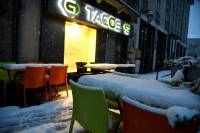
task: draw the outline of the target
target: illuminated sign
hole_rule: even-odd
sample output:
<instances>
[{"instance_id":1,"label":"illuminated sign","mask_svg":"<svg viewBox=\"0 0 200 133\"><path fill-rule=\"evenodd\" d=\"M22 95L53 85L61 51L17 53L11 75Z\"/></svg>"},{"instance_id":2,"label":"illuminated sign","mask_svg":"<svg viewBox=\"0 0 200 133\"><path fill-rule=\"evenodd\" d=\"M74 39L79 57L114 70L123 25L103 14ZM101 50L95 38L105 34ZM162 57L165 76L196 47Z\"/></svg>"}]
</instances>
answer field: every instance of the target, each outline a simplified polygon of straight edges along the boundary
<instances>
[{"instance_id":1,"label":"illuminated sign","mask_svg":"<svg viewBox=\"0 0 200 133\"><path fill-rule=\"evenodd\" d=\"M86 12L87 18L86 18L88 21L101 26L105 28L107 28L111 30L113 30L117 32L121 32L121 20L104 12L100 10L97 10L93 7L87 4L86 4L85 8Z\"/></svg>"},{"instance_id":2,"label":"illuminated sign","mask_svg":"<svg viewBox=\"0 0 200 133\"><path fill-rule=\"evenodd\" d=\"M74 18L75 17L79 14L80 8L77 2L78 1L72 0L59 0L58 3L58 5L61 10L63 14L64 15L68 17Z\"/></svg>"},{"instance_id":3,"label":"illuminated sign","mask_svg":"<svg viewBox=\"0 0 200 133\"><path fill-rule=\"evenodd\" d=\"M75 0L58 0L58 6L63 15L67 16L67 17L80 19L85 20L92 23L107 29L114 31L118 33L121 33L128 36L130 34L131 28L130 24L127 23L123 21L118 18L114 17L114 16L107 13L92 6L81 1Z\"/></svg>"}]
</instances>

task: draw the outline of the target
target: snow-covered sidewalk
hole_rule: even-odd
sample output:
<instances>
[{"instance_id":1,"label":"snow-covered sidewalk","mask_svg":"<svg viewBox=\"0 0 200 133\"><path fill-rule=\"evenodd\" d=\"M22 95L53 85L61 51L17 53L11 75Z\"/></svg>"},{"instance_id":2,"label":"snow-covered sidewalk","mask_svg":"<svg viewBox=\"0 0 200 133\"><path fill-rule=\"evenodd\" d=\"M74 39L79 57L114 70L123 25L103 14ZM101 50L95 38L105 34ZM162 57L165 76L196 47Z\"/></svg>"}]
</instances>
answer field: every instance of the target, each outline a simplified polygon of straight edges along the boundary
<instances>
[{"instance_id":1,"label":"snow-covered sidewalk","mask_svg":"<svg viewBox=\"0 0 200 133\"><path fill-rule=\"evenodd\" d=\"M61 99L54 101L48 102L43 104L22 108L15 106L1 107L0 110L0 133L15 133L13 132L22 133L68 133L72 112L72 95L70 90L69 92L69 97L66 98L66 92L60 93L62 94ZM152 74L139 75L137 80L141 81L146 80L150 83L152 82L152 85L154 85L155 80L156 76L156 73L150 73ZM169 76L170 71L162 71L164 72L159 72L159 79L170 80L170 74ZM75 123L73 132L78 133L84 133L86 132L79 124ZM136 84L132 82L132 84ZM124 78L123 76L122 79Z\"/></svg>"},{"instance_id":2,"label":"snow-covered sidewalk","mask_svg":"<svg viewBox=\"0 0 200 133\"><path fill-rule=\"evenodd\" d=\"M72 112L72 98L71 91L69 91L69 97L66 98L66 92L60 93L62 94L62 98L58 100L49 102L42 104L28 107L24 108L21 108L17 106L12 106L4 107L0 108L0 133L16 133L14 132L23 133L67 133L69 129ZM84 130L77 124L75 124L74 132L78 133L84 132Z\"/></svg>"}]
</instances>

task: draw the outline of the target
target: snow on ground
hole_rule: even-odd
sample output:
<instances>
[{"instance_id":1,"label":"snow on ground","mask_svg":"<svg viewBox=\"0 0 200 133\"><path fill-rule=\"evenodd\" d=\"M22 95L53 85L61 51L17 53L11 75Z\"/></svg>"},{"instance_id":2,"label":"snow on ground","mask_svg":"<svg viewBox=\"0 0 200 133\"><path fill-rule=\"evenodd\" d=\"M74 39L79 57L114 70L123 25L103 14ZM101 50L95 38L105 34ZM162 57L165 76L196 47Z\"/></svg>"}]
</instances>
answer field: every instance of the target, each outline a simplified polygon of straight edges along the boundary
<instances>
[{"instance_id":1,"label":"snow on ground","mask_svg":"<svg viewBox=\"0 0 200 133\"><path fill-rule=\"evenodd\" d=\"M0 107L0 133L11 133L15 132L20 133L67 133L70 125L71 116L72 112L72 98L71 91L69 91L69 97L65 98L66 92L62 92L62 99L57 100L38 105L22 108L16 106ZM138 75L137 78L129 77L128 76L128 81L124 79L127 79L123 74L120 79L116 79L118 83L111 81L119 87L124 85L119 84L119 81L124 81L125 84L131 84L135 86L142 85L138 90L134 92L138 96L143 96L149 99L149 97L161 103L158 99L156 100L157 96L150 90L146 90L148 94L145 96L142 92L145 90L141 87L150 87L155 86L159 90L164 91L168 95L170 95L164 88L170 87L168 86L170 85L161 83L155 80L156 76L156 73L149 73L151 74ZM199 104L199 97L194 96L187 90L180 90L180 88L172 88L172 90L181 91L184 96L186 97L180 97L176 93L172 95L184 101L182 102L186 102L186 105L190 103L193 107L194 105L193 100L187 98L187 95L184 93L189 93L193 98L198 100ZM159 80L170 81L170 71L163 71L159 73ZM84 133L86 132L80 125L75 122L74 129L73 131L76 133ZM129 91L134 91L130 89L130 90L125 93L129 95ZM104 79L109 80L105 76ZM184 100L185 98L189 101L185 101ZM94 83L95 86L99 84ZM130 80L134 78L136 80ZM172 99L171 102L175 102ZM165 108L167 106L164 104ZM170 99L170 97L167 98ZM106 84L101 84L104 85Z\"/></svg>"},{"instance_id":2,"label":"snow on ground","mask_svg":"<svg viewBox=\"0 0 200 133\"><path fill-rule=\"evenodd\" d=\"M167 81L171 81L171 71L170 70L167 70L163 71L159 71L158 74L158 80ZM143 74L139 74L139 77L137 78L142 79L156 79L157 72L151 72L153 73Z\"/></svg>"},{"instance_id":3,"label":"snow on ground","mask_svg":"<svg viewBox=\"0 0 200 133\"><path fill-rule=\"evenodd\" d=\"M17 106L12 106L4 107L0 108L0 133L12 133L16 132L21 133L67 133L70 125L71 116L72 112L72 98L71 91L69 91L69 95L70 94L68 98L66 98L66 92L61 93L63 95L62 99L45 103L44 104L32 106L24 108L21 108ZM77 133L85 132L84 131L76 122L74 130Z\"/></svg>"}]
</instances>

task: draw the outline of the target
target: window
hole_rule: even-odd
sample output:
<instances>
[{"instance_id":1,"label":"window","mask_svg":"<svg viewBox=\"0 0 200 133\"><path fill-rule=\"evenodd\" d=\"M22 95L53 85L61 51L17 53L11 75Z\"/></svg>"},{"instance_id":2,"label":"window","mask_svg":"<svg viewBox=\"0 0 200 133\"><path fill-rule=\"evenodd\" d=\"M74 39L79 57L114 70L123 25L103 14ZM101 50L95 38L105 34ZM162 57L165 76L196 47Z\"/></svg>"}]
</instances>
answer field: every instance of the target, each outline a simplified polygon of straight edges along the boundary
<instances>
[{"instance_id":1,"label":"window","mask_svg":"<svg viewBox=\"0 0 200 133\"><path fill-rule=\"evenodd\" d=\"M160 13L158 12L156 12L156 16L155 20L157 24L160 24Z\"/></svg>"},{"instance_id":2,"label":"window","mask_svg":"<svg viewBox=\"0 0 200 133\"><path fill-rule=\"evenodd\" d=\"M156 6L158 12L159 10L160 12L160 0L157 0L157 8Z\"/></svg>"}]
</instances>

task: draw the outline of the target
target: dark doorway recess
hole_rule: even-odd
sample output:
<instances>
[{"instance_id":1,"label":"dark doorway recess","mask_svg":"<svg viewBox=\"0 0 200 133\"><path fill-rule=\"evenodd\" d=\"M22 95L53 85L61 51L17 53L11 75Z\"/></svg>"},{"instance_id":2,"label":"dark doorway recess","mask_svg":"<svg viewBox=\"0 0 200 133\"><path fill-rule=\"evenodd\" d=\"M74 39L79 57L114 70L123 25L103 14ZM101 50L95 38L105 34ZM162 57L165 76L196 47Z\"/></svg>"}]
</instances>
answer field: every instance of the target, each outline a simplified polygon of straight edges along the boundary
<instances>
[{"instance_id":1,"label":"dark doorway recess","mask_svg":"<svg viewBox=\"0 0 200 133\"><path fill-rule=\"evenodd\" d=\"M102 29L98 29L97 31L97 35L96 52L96 57L95 62L98 63L126 63L127 61L127 51L128 41L128 37L125 36L121 34L118 34L114 32Z\"/></svg>"},{"instance_id":2,"label":"dark doorway recess","mask_svg":"<svg viewBox=\"0 0 200 133\"><path fill-rule=\"evenodd\" d=\"M156 68L157 66L159 71L160 70L164 69L164 62L167 48L166 50L166 42L167 36L163 33L159 31L158 30L158 34L157 47L157 61L156 66L157 64Z\"/></svg>"},{"instance_id":3,"label":"dark doorway recess","mask_svg":"<svg viewBox=\"0 0 200 133\"><path fill-rule=\"evenodd\" d=\"M153 70L153 63L154 47L155 30L155 29L147 23L143 21L141 21L140 30L139 47L139 48L141 52L141 57L140 61L141 59L140 66L140 73L145 73L152 72Z\"/></svg>"}]
</instances>

